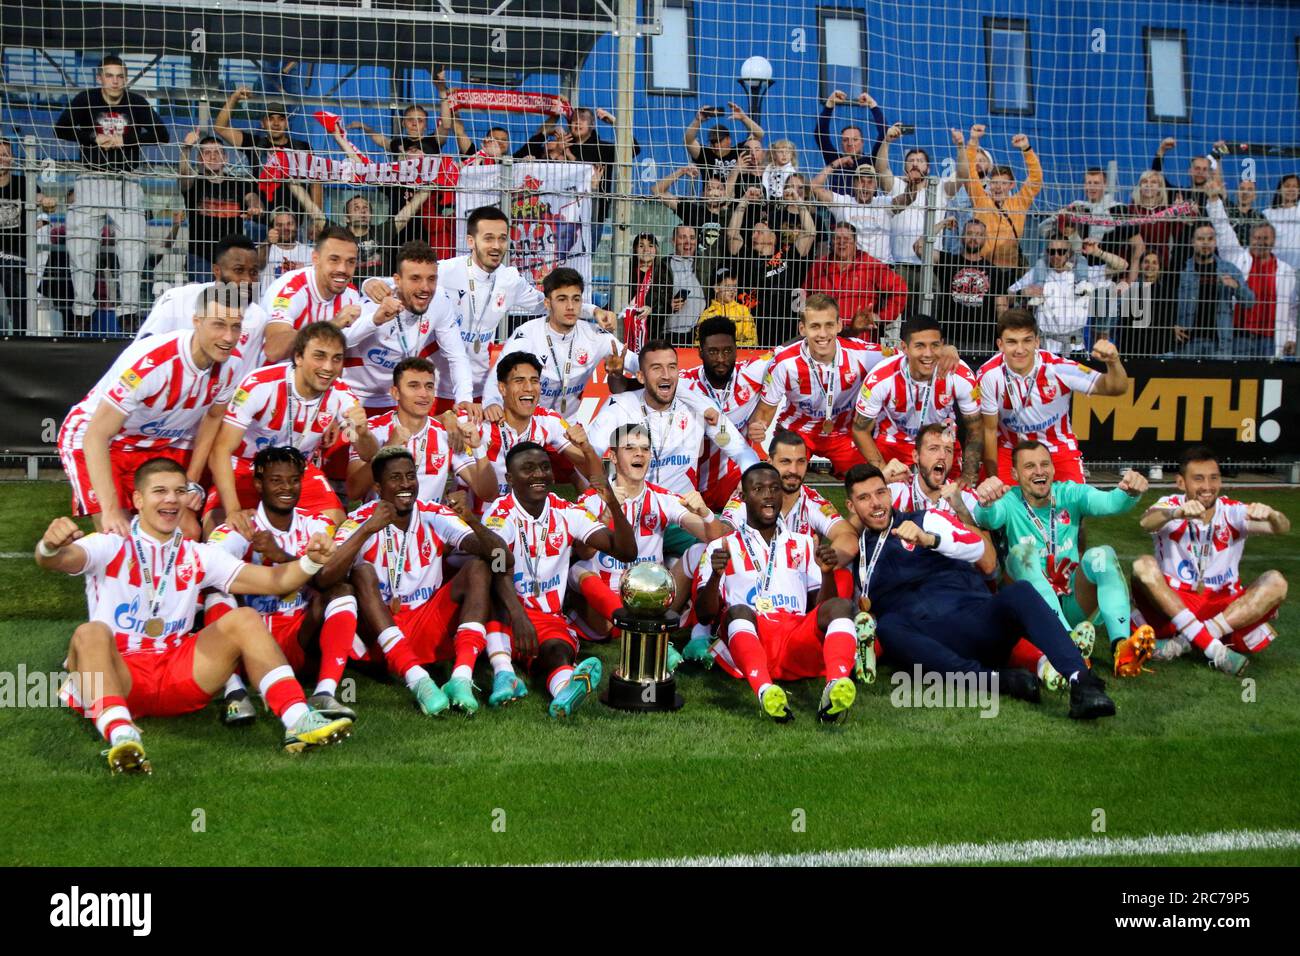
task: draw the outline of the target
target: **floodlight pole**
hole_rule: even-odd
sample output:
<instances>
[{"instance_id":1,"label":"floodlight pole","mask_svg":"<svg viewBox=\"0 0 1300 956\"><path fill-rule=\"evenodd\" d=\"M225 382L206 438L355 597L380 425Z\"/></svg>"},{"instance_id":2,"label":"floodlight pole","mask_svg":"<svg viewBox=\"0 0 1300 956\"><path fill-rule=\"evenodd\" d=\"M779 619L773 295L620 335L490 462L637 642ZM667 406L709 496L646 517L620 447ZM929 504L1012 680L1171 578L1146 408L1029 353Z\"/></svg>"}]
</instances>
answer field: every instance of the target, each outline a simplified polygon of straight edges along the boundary
<instances>
[{"instance_id":1,"label":"floodlight pole","mask_svg":"<svg viewBox=\"0 0 1300 956\"><path fill-rule=\"evenodd\" d=\"M637 30L636 0L618 0L617 87L615 134L615 196L611 264L611 289L610 306L620 317L627 300L628 291L620 280L621 267L630 257L630 227L632 215L632 184L635 69ZM625 330L620 328L620 337L625 336Z\"/></svg>"}]
</instances>

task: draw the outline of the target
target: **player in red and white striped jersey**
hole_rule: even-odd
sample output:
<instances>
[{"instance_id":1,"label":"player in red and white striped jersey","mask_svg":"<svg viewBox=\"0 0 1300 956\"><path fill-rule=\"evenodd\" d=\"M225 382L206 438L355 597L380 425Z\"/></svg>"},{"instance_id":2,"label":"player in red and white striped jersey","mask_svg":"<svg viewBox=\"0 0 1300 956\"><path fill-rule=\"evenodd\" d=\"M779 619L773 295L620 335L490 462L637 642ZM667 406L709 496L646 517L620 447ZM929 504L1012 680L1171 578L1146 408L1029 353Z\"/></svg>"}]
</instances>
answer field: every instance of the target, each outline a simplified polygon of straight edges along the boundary
<instances>
[{"instance_id":1,"label":"player in red and white striped jersey","mask_svg":"<svg viewBox=\"0 0 1300 956\"><path fill-rule=\"evenodd\" d=\"M1238 571L1248 535L1289 533L1289 518L1264 503L1243 503L1221 494L1222 481L1215 451L1198 445L1184 452L1176 480L1179 493L1163 496L1140 518L1141 527L1153 535L1156 556L1143 556L1134 561L1134 621L1151 624L1159 638L1152 660L1171 660L1196 647L1214 667L1232 675L1241 672L1251 656L1268 646L1276 635L1270 623L1288 592L1287 580L1276 570L1265 571L1248 588L1243 586Z\"/></svg>"},{"instance_id":2,"label":"player in red and white striped jersey","mask_svg":"<svg viewBox=\"0 0 1300 956\"><path fill-rule=\"evenodd\" d=\"M607 528L581 505L568 502L552 493L554 477L548 452L535 442L521 442L513 447L505 459L511 492L493 502L486 511L485 526L502 537L513 558L513 573L494 575L495 602L508 635L489 634L488 650L495 675L491 703L504 703L525 693L513 670L511 655L531 662L534 674L545 682L552 699L548 709L551 717L571 716L600 683L601 662L592 656L575 665L579 643L562 614L574 542L580 542L625 562L635 561L638 551L634 530L600 469L599 460L583 434L579 443L588 460L592 485L603 495L613 524Z\"/></svg>"},{"instance_id":3,"label":"player in red and white striped jersey","mask_svg":"<svg viewBox=\"0 0 1300 956\"><path fill-rule=\"evenodd\" d=\"M381 450L370 463L379 498L353 511L336 532L337 555L321 575L321 585L328 586L348 578L358 601L361 642L367 656L383 659L392 674L403 679L425 715L439 715L452 706L470 715L478 710L471 679L474 663L484 647L491 592L491 573L484 561L470 560L449 578L445 577L445 558L453 549L488 561L504 553L505 543L485 530L468 510L418 500L418 473L409 450L391 446ZM453 660L452 678L440 689L423 665Z\"/></svg>"},{"instance_id":4,"label":"player in red and white striped jersey","mask_svg":"<svg viewBox=\"0 0 1300 956\"><path fill-rule=\"evenodd\" d=\"M393 385L390 390L397 403L393 409L368 419L368 427L378 446L405 446L415 459L420 488L419 499L428 502L443 502L451 469L451 451L448 433L441 422L430 414L436 397L434 368L428 359L413 357L400 361L392 372ZM362 456L354 443L349 448L348 495L354 501L373 496L373 480L369 466L370 459Z\"/></svg>"},{"instance_id":5,"label":"player in red and white striped jersey","mask_svg":"<svg viewBox=\"0 0 1300 956\"><path fill-rule=\"evenodd\" d=\"M213 446L209 464L215 488L209 493L205 522L212 526L222 520L219 511L241 535L249 530L244 510L254 508L259 498L252 481L252 456L268 445L289 445L298 449L309 462L305 476L301 508L335 523L342 522L343 512L337 497L318 467L310 462L314 452L327 450L349 430L360 451L373 456L378 446L370 433L363 409L349 389L338 380L346 344L341 331L330 323L320 322L306 326L296 335L292 362L266 366L247 377L237 389Z\"/></svg>"},{"instance_id":6,"label":"player in red and white striped jersey","mask_svg":"<svg viewBox=\"0 0 1300 956\"><path fill-rule=\"evenodd\" d=\"M693 391L711 400L743 435L761 396L764 377L772 358L771 354L737 365L735 323L725 316L715 316L701 322L697 328L701 365L680 371L680 378L687 391ZM738 486L742 469L707 436L699 460L697 485L709 507L721 511Z\"/></svg>"},{"instance_id":7,"label":"player in red and white striped jersey","mask_svg":"<svg viewBox=\"0 0 1300 956\"><path fill-rule=\"evenodd\" d=\"M303 588L335 550L329 536L313 536L302 559L273 567L245 564L215 546L183 539L179 527L187 481L183 467L168 458L155 458L140 466L133 477L133 505L139 513L124 536L109 531L85 536L70 517L55 518L36 547L36 562L43 568L86 577L90 620L75 629L66 662L72 675L60 698L92 719L109 744L108 761L113 772L152 772L134 717L179 715L203 709L236 669L242 667L285 727L283 749L293 752L343 739L350 731L349 719L328 720L310 708L283 654L255 610L241 607L193 634L199 591L212 587L235 594L283 594Z\"/></svg>"},{"instance_id":8,"label":"player in red and white striped jersey","mask_svg":"<svg viewBox=\"0 0 1300 956\"><path fill-rule=\"evenodd\" d=\"M209 592L205 605L205 622L211 624L241 604L258 612L296 673L305 674L309 655L319 658L315 690L307 704L325 716L355 718L355 714L334 697L356 635L357 606L349 585L340 584L326 591L307 586L285 594L245 595L238 603L226 593ZM271 445L254 456L254 482L262 499L251 522L255 532L248 538L226 524L214 530L206 541L245 562L257 565L279 564L301 557L313 535L334 536L334 527L326 520L297 508L306 462L302 454L292 447ZM256 715L241 677L236 673L225 686L223 722L229 726L250 722Z\"/></svg>"},{"instance_id":9,"label":"player in red and white striped jersey","mask_svg":"<svg viewBox=\"0 0 1300 956\"><path fill-rule=\"evenodd\" d=\"M185 529L191 537L197 537L197 523L190 511L200 509L203 490L197 483L234 390L232 357L240 336L241 311L214 288L200 297L191 329L132 342L88 394L70 410L60 428L57 444L61 460L72 486L74 514L94 516L96 528L124 535L128 530L135 469L152 457L169 457L186 467L190 485L186 495Z\"/></svg>"},{"instance_id":10,"label":"player in red and white striped jersey","mask_svg":"<svg viewBox=\"0 0 1300 956\"><path fill-rule=\"evenodd\" d=\"M471 426L466 451L452 453L452 469L460 482L472 492L470 503L476 514L482 515L487 504L508 493L506 460L512 448L522 442L533 442L547 449L552 458L554 474L556 457L560 457L584 474L588 464L585 456L570 436L571 426L555 412L539 406L541 362L530 353L516 352L505 357L495 368L504 407L504 415L498 422L484 419L476 429Z\"/></svg>"},{"instance_id":11,"label":"player in red and white striped jersey","mask_svg":"<svg viewBox=\"0 0 1300 956\"><path fill-rule=\"evenodd\" d=\"M266 363L276 363L288 358L294 343L294 334L310 323L328 321L343 329L360 317L364 299L352 284L358 256L357 240L345 229L338 226L327 226L318 234L310 266L287 273L272 283L263 296L262 305L268 317L263 343Z\"/></svg>"},{"instance_id":12,"label":"player in red and white striped jersey","mask_svg":"<svg viewBox=\"0 0 1300 956\"><path fill-rule=\"evenodd\" d=\"M956 445L956 454L962 462L960 473L966 487L975 485L982 461L983 425L981 418L979 389L971 369L944 345L940 325L931 317L917 314L904 321L901 331L903 353L876 367L864 382L855 409L852 438L867 462L882 468L893 459L910 466L919 428L930 423L950 424L963 430L964 445ZM952 367L945 368L944 353Z\"/></svg>"},{"instance_id":13,"label":"player in red and white striped jersey","mask_svg":"<svg viewBox=\"0 0 1300 956\"><path fill-rule=\"evenodd\" d=\"M783 528L779 520L783 493L782 479L774 466L762 461L748 468L741 481L748 523L709 545L695 575L696 612L703 623L716 622L721 639L715 651L718 661L731 675L748 680L765 714L780 723L794 719L784 690L774 681L822 677L825 681L818 718L830 722L851 706L857 692L851 676L857 649L851 602L839 596L835 576L837 556L830 544L819 545L813 536Z\"/></svg>"},{"instance_id":14,"label":"player in red and white striped jersey","mask_svg":"<svg viewBox=\"0 0 1300 956\"><path fill-rule=\"evenodd\" d=\"M862 460L850 436L850 425L858 392L869 372L887 356L876 345L837 336L841 326L836 301L823 293L808 296L800 326L804 339L777 350L765 375L763 394L747 428L750 442L761 443L773 418L780 409L779 425L803 436L810 452L829 459L834 473L841 476L852 465Z\"/></svg>"},{"instance_id":15,"label":"player in red and white striped jersey","mask_svg":"<svg viewBox=\"0 0 1300 956\"><path fill-rule=\"evenodd\" d=\"M984 430L983 454L985 476L996 476L1013 485L1011 451L1021 440L1032 439L1042 442L1051 454L1057 480L1083 482L1082 455L1070 424L1070 406L1074 391L1105 396L1122 395L1127 388L1127 375L1114 344L1103 338L1094 345L1092 355L1106 364L1105 374L1040 349L1037 322L1028 309L1009 309L998 318L997 344L1000 351L977 370Z\"/></svg>"}]
</instances>

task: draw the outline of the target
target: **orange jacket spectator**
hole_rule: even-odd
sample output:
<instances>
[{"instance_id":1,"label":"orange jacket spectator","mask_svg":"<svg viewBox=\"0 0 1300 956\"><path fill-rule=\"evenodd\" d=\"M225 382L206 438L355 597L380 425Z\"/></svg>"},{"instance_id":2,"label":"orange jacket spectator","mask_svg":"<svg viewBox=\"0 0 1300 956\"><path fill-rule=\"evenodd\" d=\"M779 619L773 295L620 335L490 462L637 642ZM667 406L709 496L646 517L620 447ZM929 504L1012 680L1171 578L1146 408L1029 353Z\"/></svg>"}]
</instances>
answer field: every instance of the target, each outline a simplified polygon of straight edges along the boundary
<instances>
[{"instance_id":1,"label":"orange jacket spectator","mask_svg":"<svg viewBox=\"0 0 1300 956\"><path fill-rule=\"evenodd\" d=\"M1027 138L1020 134L1013 138L1013 144L1022 150L1028 174L1026 182L1016 193L1010 193L1015 181L1013 172L1009 167L999 166L990 171L986 183L975 176L966 180L976 217L986 225L988 237L980 253L993 264L1002 267L1019 267L1021 263L1019 241L1024 232L1027 212L1043 185L1042 168L1037 156L1029 146ZM966 147L966 167L974 169L979 152L978 137L973 137Z\"/></svg>"}]
</instances>

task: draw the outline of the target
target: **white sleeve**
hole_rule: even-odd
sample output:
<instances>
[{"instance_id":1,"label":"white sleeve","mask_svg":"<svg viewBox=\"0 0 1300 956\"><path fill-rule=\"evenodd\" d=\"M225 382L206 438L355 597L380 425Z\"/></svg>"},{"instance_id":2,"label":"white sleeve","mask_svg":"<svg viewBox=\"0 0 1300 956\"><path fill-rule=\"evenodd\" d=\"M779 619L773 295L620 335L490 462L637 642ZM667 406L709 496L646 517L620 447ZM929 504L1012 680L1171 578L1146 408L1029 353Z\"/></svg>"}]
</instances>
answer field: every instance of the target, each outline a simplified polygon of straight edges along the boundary
<instances>
[{"instance_id":1,"label":"white sleeve","mask_svg":"<svg viewBox=\"0 0 1300 956\"><path fill-rule=\"evenodd\" d=\"M936 549L939 553L951 559L972 563L977 561L983 556L985 544L983 538L946 512L928 508L923 517L922 526L923 530L939 537L939 543Z\"/></svg>"},{"instance_id":2,"label":"white sleeve","mask_svg":"<svg viewBox=\"0 0 1300 956\"><path fill-rule=\"evenodd\" d=\"M1206 213L1215 230L1219 254L1236 262L1242 255L1244 251L1229 220L1222 200L1217 197L1206 204Z\"/></svg>"},{"instance_id":3,"label":"white sleeve","mask_svg":"<svg viewBox=\"0 0 1300 956\"><path fill-rule=\"evenodd\" d=\"M85 563L81 571L73 572L73 576L102 573L104 569L118 552L123 539L115 535L93 532L73 542L72 545L80 549L85 556Z\"/></svg>"},{"instance_id":4,"label":"white sleeve","mask_svg":"<svg viewBox=\"0 0 1300 956\"><path fill-rule=\"evenodd\" d=\"M978 383L980 390L980 413L986 415L998 415L1000 396L993 384L991 372L979 378Z\"/></svg>"},{"instance_id":5,"label":"white sleeve","mask_svg":"<svg viewBox=\"0 0 1300 956\"><path fill-rule=\"evenodd\" d=\"M981 403L976 397L976 387L971 380L961 375L953 375L952 379L954 390L956 394L958 408L962 415L968 416L980 413L981 409Z\"/></svg>"},{"instance_id":6,"label":"white sleeve","mask_svg":"<svg viewBox=\"0 0 1300 956\"><path fill-rule=\"evenodd\" d=\"M434 333L440 350L446 357L448 365L448 373L452 380L456 402L470 403L473 398L471 384L473 375L463 340L453 318L453 311L448 298L446 314L435 322ZM494 380L493 375L488 378Z\"/></svg>"},{"instance_id":7,"label":"white sleeve","mask_svg":"<svg viewBox=\"0 0 1300 956\"><path fill-rule=\"evenodd\" d=\"M603 456L610 446L611 433L626 420L623 408L611 399L607 401L586 429L589 443L598 456Z\"/></svg>"},{"instance_id":8,"label":"white sleeve","mask_svg":"<svg viewBox=\"0 0 1300 956\"><path fill-rule=\"evenodd\" d=\"M241 560L248 551L249 541L228 525L222 525L214 530L205 543L224 551L234 557Z\"/></svg>"},{"instance_id":9,"label":"white sleeve","mask_svg":"<svg viewBox=\"0 0 1300 956\"><path fill-rule=\"evenodd\" d=\"M175 314L177 310L178 290L173 288L159 298L134 338L138 341L153 335L172 330Z\"/></svg>"},{"instance_id":10,"label":"white sleeve","mask_svg":"<svg viewBox=\"0 0 1300 956\"><path fill-rule=\"evenodd\" d=\"M513 302L510 311L523 314L540 315L545 314L545 298L542 292L527 282L523 277L519 275ZM583 303L584 310L590 309L589 303Z\"/></svg>"},{"instance_id":11,"label":"white sleeve","mask_svg":"<svg viewBox=\"0 0 1300 956\"><path fill-rule=\"evenodd\" d=\"M374 321L374 316L379 306L368 301L362 305L362 314L357 320L342 330L347 347L351 349L379 330Z\"/></svg>"},{"instance_id":12,"label":"white sleeve","mask_svg":"<svg viewBox=\"0 0 1300 956\"><path fill-rule=\"evenodd\" d=\"M424 513L423 519L428 526L453 548L458 548L473 532L469 526L457 515L443 510L434 510Z\"/></svg>"},{"instance_id":13,"label":"white sleeve","mask_svg":"<svg viewBox=\"0 0 1300 956\"><path fill-rule=\"evenodd\" d=\"M1033 270L1031 269L1014 282L1008 289L1009 292L1018 292L1029 285L1033 276Z\"/></svg>"},{"instance_id":14,"label":"white sleeve","mask_svg":"<svg viewBox=\"0 0 1300 956\"><path fill-rule=\"evenodd\" d=\"M229 593L231 587L246 565L242 560L217 547L197 542L193 547L203 567L203 577L195 583L198 588L214 588L223 592Z\"/></svg>"},{"instance_id":15,"label":"white sleeve","mask_svg":"<svg viewBox=\"0 0 1300 956\"><path fill-rule=\"evenodd\" d=\"M880 414L883 408L883 398L878 396L876 387L880 382L875 383L872 387L868 388L869 380L862 385L858 399L855 405L855 413L873 422Z\"/></svg>"}]
</instances>

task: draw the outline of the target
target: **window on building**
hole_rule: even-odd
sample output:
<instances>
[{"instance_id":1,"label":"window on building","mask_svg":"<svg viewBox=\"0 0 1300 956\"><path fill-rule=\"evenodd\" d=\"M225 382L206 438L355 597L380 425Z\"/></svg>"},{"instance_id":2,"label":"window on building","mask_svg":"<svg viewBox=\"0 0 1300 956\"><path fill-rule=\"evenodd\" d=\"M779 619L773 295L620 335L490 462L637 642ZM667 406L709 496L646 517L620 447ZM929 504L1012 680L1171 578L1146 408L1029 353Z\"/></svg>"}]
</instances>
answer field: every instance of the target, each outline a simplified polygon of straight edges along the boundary
<instances>
[{"instance_id":1,"label":"window on building","mask_svg":"<svg viewBox=\"0 0 1300 956\"><path fill-rule=\"evenodd\" d=\"M1000 115L1031 115L1034 111L1032 83L1032 55L1027 21L1023 19L999 18L985 18L985 51L987 91L990 113Z\"/></svg>"}]
</instances>

